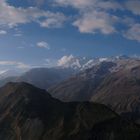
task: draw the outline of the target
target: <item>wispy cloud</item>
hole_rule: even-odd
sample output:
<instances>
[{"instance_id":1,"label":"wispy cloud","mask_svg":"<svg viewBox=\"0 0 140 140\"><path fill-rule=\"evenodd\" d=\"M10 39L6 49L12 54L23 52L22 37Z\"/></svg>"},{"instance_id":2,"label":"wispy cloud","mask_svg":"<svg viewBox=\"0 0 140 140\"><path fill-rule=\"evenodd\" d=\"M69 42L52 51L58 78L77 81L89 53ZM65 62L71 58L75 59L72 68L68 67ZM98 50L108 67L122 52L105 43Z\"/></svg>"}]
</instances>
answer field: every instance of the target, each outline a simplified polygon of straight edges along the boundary
<instances>
[{"instance_id":1,"label":"wispy cloud","mask_svg":"<svg viewBox=\"0 0 140 140\"><path fill-rule=\"evenodd\" d=\"M16 37L21 37L23 35L21 33L17 33L13 35Z\"/></svg>"},{"instance_id":2,"label":"wispy cloud","mask_svg":"<svg viewBox=\"0 0 140 140\"><path fill-rule=\"evenodd\" d=\"M7 31L3 30L0 30L0 35L4 35L7 34Z\"/></svg>"},{"instance_id":3,"label":"wispy cloud","mask_svg":"<svg viewBox=\"0 0 140 140\"><path fill-rule=\"evenodd\" d=\"M14 61L4 61L0 60L0 66L10 66L20 69L27 69L31 67L29 65L22 62Z\"/></svg>"},{"instance_id":4,"label":"wispy cloud","mask_svg":"<svg viewBox=\"0 0 140 140\"><path fill-rule=\"evenodd\" d=\"M138 0L128 0L126 3L126 8L132 12L133 14L140 15L140 1Z\"/></svg>"},{"instance_id":5,"label":"wispy cloud","mask_svg":"<svg viewBox=\"0 0 140 140\"><path fill-rule=\"evenodd\" d=\"M37 43L37 47L41 48L45 48L49 50L50 49L50 45L46 42L44 41L39 42Z\"/></svg>"},{"instance_id":6,"label":"wispy cloud","mask_svg":"<svg viewBox=\"0 0 140 140\"><path fill-rule=\"evenodd\" d=\"M64 22L64 18L65 16L61 13L60 15L62 16L56 17L60 14L58 13L54 13L49 11L45 11L37 8L37 7L20 8L17 8L8 4L6 1L7 0L0 0L0 25L2 26L6 26L10 27L10 28L18 25L19 24L23 24L33 22L33 21L38 23L42 26L44 27L49 27L53 25L53 27L58 27L58 22L62 24ZM44 25L44 22L50 21L51 19L51 23L48 23L47 26ZM40 19L42 18L43 20ZM52 21L55 20L54 22Z\"/></svg>"},{"instance_id":7,"label":"wispy cloud","mask_svg":"<svg viewBox=\"0 0 140 140\"><path fill-rule=\"evenodd\" d=\"M124 37L125 37L131 40L135 40L139 42L140 42L140 24L135 24L131 26L128 30L124 32Z\"/></svg>"},{"instance_id":8,"label":"wispy cloud","mask_svg":"<svg viewBox=\"0 0 140 140\"><path fill-rule=\"evenodd\" d=\"M60 13L56 13L54 14L51 13L47 16L49 17L42 21L39 21L39 23L41 27L52 28L58 28L62 27L63 24L66 20L66 16L65 18L64 14Z\"/></svg>"},{"instance_id":9,"label":"wispy cloud","mask_svg":"<svg viewBox=\"0 0 140 140\"><path fill-rule=\"evenodd\" d=\"M113 1L109 0L111 1L97 0L55 0L56 3L61 6L71 6L80 10L90 10L96 8L105 9L107 10L112 9L114 10L119 9L123 9L123 6L117 2Z\"/></svg>"}]
</instances>

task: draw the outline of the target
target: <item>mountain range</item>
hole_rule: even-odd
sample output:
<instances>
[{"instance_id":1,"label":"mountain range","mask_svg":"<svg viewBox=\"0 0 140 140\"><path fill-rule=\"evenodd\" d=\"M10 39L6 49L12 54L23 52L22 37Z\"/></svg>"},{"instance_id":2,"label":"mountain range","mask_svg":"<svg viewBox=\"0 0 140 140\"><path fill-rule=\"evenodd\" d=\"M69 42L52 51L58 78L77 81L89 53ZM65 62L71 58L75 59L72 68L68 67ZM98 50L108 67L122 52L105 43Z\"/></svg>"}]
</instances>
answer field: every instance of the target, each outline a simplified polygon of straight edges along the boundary
<instances>
[{"instance_id":1,"label":"mountain range","mask_svg":"<svg viewBox=\"0 0 140 140\"><path fill-rule=\"evenodd\" d=\"M87 69L68 79L62 82L57 85L50 88L49 91L51 95L63 101L91 101L104 104L106 105L120 114L129 117L134 120L139 122L140 110L140 60L138 59L127 58L120 59L113 61L105 61L98 64L89 69Z\"/></svg>"},{"instance_id":2,"label":"mountain range","mask_svg":"<svg viewBox=\"0 0 140 140\"><path fill-rule=\"evenodd\" d=\"M47 89L63 81L80 72L91 68L103 62L113 62L117 60L129 58L128 56L123 56L125 55L120 56L104 58L90 58L82 57L78 58L71 55L67 58L65 58L65 57L60 60L56 66L50 68L44 67L37 68L33 68L25 72L17 70L4 70L0 72L0 86L2 86L8 82L27 82L32 84L40 88Z\"/></svg>"},{"instance_id":3,"label":"mountain range","mask_svg":"<svg viewBox=\"0 0 140 140\"><path fill-rule=\"evenodd\" d=\"M140 60L138 57L118 56L117 57L103 58L90 59L84 58L75 58L71 57L71 60L69 59L68 63L61 63L61 67L60 65L56 67L50 68L38 68L32 69L24 73L20 76L13 77L9 77L5 79L0 80L0 85L2 86L8 82L12 81L13 82L26 82L34 85L38 87L43 89L47 89L53 97L65 102L74 101L86 101L95 102L107 105L107 106L121 115L125 116L129 119L132 119L139 123L140 109ZM73 64L78 64L80 68L78 68Z\"/></svg>"}]
</instances>

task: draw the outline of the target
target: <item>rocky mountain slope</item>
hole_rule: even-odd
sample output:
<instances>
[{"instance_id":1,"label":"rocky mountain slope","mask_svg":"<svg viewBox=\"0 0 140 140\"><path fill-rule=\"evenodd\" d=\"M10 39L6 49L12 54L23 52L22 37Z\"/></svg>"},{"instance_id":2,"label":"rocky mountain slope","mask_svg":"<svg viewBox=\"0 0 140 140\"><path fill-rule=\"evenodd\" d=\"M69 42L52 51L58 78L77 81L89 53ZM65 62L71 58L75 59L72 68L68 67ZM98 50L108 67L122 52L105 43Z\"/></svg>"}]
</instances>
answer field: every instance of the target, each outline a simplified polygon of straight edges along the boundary
<instances>
[{"instance_id":1,"label":"rocky mountain slope","mask_svg":"<svg viewBox=\"0 0 140 140\"><path fill-rule=\"evenodd\" d=\"M140 113L140 65L134 65L132 66L128 64L129 68L128 67L124 67L118 71L113 73L106 77L98 88L96 94L90 99L93 101L94 101L105 104L109 106L114 110L121 114L129 116L127 115L129 115L134 119L139 119Z\"/></svg>"},{"instance_id":2,"label":"rocky mountain slope","mask_svg":"<svg viewBox=\"0 0 140 140\"><path fill-rule=\"evenodd\" d=\"M136 125L123 119L109 109L103 105L86 102L78 102L64 103L51 97L46 91L35 87L29 84L23 83L9 83L0 89L0 139L5 140L66 140L110 140L138 140L140 137L140 128Z\"/></svg>"},{"instance_id":3,"label":"rocky mountain slope","mask_svg":"<svg viewBox=\"0 0 140 140\"><path fill-rule=\"evenodd\" d=\"M52 68L41 68L33 69L18 77L13 77L7 78L1 81L0 82L0 86L10 81L14 81L19 82L24 81L36 85L36 86L44 89L48 89L52 96L64 101L92 101L104 104L110 107L122 115L126 116L139 121L140 111L139 99L140 87L140 58L131 58L124 56L120 57L110 58L104 58L96 59L97 63L93 62L87 66L85 70L81 70L78 74L74 75L78 70L67 68L62 67ZM74 59L73 57L71 67L77 61L82 62L83 59ZM64 64L68 67L69 65ZM67 64L71 64L70 62ZM82 63L79 64L82 65Z\"/></svg>"},{"instance_id":4,"label":"rocky mountain slope","mask_svg":"<svg viewBox=\"0 0 140 140\"><path fill-rule=\"evenodd\" d=\"M110 73L110 69L114 66L116 66L116 64L112 62L103 62L91 68L81 72L75 76L72 77L67 80L66 80L59 84L49 89L49 91L51 94L53 96L61 100L66 101L86 101L90 100L94 93L96 93L96 90L104 78L104 77Z\"/></svg>"},{"instance_id":5,"label":"rocky mountain slope","mask_svg":"<svg viewBox=\"0 0 140 140\"><path fill-rule=\"evenodd\" d=\"M102 62L102 63L84 71L78 75L75 76L55 86L49 90L51 94L55 97L64 101L93 101L95 102L104 104L110 107L114 110L121 114L136 120L139 119L140 113L140 60L136 59L119 59L119 60L112 62Z\"/></svg>"}]
</instances>

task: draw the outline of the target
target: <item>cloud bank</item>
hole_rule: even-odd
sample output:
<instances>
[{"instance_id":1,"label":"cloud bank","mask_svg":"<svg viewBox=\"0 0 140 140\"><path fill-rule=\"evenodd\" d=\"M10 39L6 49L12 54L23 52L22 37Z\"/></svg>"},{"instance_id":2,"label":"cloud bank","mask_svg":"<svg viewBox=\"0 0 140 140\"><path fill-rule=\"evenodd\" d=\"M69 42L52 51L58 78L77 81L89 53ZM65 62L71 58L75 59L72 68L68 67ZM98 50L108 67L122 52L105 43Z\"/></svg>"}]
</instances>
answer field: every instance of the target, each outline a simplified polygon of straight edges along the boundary
<instances>
[{"instance_id":1,"label":"cloud bank","mask_svg":"<svg viewBox=\"0 0 140 140\"><path fill-rule=\"evenodd\" d=\"M111 34L117 33L122 34L125 38L138 41L140 40L139 32L139 28L138 24L140 24L140 21L136 20L135 16L140 16L140 1L138 0L119 1L107 0L109 1L101 0L55 0L58 6L67 7L69 6L76 9L78 12L78 14L72 24L73 24L73 26L77 27L80 32L83 33L89 33L94 34L99 33L108 35ZM124 31L124 29L118 29L118 25L122 26L122 25L126 27ZM135 26L135 27L130 26L131 22L132 24L132 19ZM118 14L118 12L121 12L121 15ZM131 13L132 14L127 14L127 12ZM124 19L127 19L127 21L124 21ZM136 34L135 36L134 32L135 30ZM135 29L137 28L138 30Z\"/></svg>"},{"instance_id":2,"label":"cloud bank","mask_svg":"<svg viewBox=\"0 0 140 140\"><path fill-rule=\"evenodd\" d=\"M15 68L22 69L26 69L30 68L30 66L22 62L14 61L2 61L1 59L0 64L0 66L11 66Z\"/></svg>"},{"instance_id":3,"label":"cloud bank","mask_svg":"<svg viewBox=\"0 0 140 140\"><path fill-rule=\"evenodd\" d=\"M21 8L21 7L18 8L10 5L4 0L0 0L0 26L7 26L11 28L16 26L20 24L24 24L32 22L36 22L40 24L40 26L46 27L47 28L56 27L60 27L60 25L62 25L65 19L65 18L64 14L58 12L54 13L52 12L39 9L36 7ZM42 18L43 20L40 19Z\"/></svg>"},{"instance_id":4,"label":"cloud bank","mask_svg":"<svg viewBox=\"0 0 140 140\"><path fill-rule=\"evenodd\" d=\"M111 0L105 1L107 0L52 0L52 1L48 3L50 7L55 10L47 10L39 7L37 6L42 6L43 4L47 2L48 1L42 0L35 0L36 6L34 7L29 7L25 8L21 7L16 7L12 5L11 5L5 0L0 0L0 27L5 27L12 28L21 24L26 24L34 22L38 24L43 28L59 28L63 27L64 23L68 23L72 25L78 29L80 33L96 34L98 33L106 35L115 34L119 34L126 38L131 40L135 40L139 42L140 38L139 34L140 14L140 1L138 0L126 0L128 1ZM76 10L76 12L72 15L67 15L64 10L64 9L69 7ZM125 26L125 28L121 29L117 27L120 26ZM130 22L130 20L124 21L124 19L132 19ZM132 22L133 19L133 24L135 26L130 25ZM0 34L6 34L4 32L0 32ZM136 32L135 34L133 33Z\"/></svg>"}]
</instances>

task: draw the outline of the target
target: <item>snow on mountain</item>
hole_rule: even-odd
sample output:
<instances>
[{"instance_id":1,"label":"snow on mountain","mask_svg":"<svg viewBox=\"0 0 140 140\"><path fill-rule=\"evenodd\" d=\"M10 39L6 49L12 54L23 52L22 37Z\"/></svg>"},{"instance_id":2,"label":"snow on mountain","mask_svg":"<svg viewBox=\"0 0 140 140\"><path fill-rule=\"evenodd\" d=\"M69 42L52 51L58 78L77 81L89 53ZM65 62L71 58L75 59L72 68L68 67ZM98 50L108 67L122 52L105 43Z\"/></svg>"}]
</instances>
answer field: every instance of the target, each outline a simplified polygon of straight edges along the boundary
<instances>
[{"instance_id":1,"label":"snow on mountain","mask_svg":"<svg viewBox=\"0 0 140 140\"><path fill-rule=\"evenodd\" d=\"M117 63L116 68L115 66L113 70L110 71L115 71L119 68L117 67L122 67L120 66L124 64L120 64L123 62L124 63L129 63L134 60L132 59L139 60L140 60L140 57L133 56L131 57L124 55L119 55L115 57L104 57L94 58L80 57L76 57L72 55L68 55L70 56L64 56L58 60L57 66L59 66L61 68L70 68L76 70L84 71L85 70L93 67L94 66L99 64L103 62L112 62ZM120 61L123 60L125 61Z\"/></svg>"},{"instance_id":2,"label":"snow on mountain","mask_svg":"<svg viewBox=\"0 0 140 140\"><path fill-rule=\"evenodd\" d=\"M70 56L64 56L60 59L58 61L57 66L64 68L72 68L76 70L83 70L93 67L95 65L100 63L104 61L108 61L108 58L94 58L90 59L92 58L83 57L77 58L79 57L75 57L72 55L68 55Z\"/></svg>"}]
</instances>

